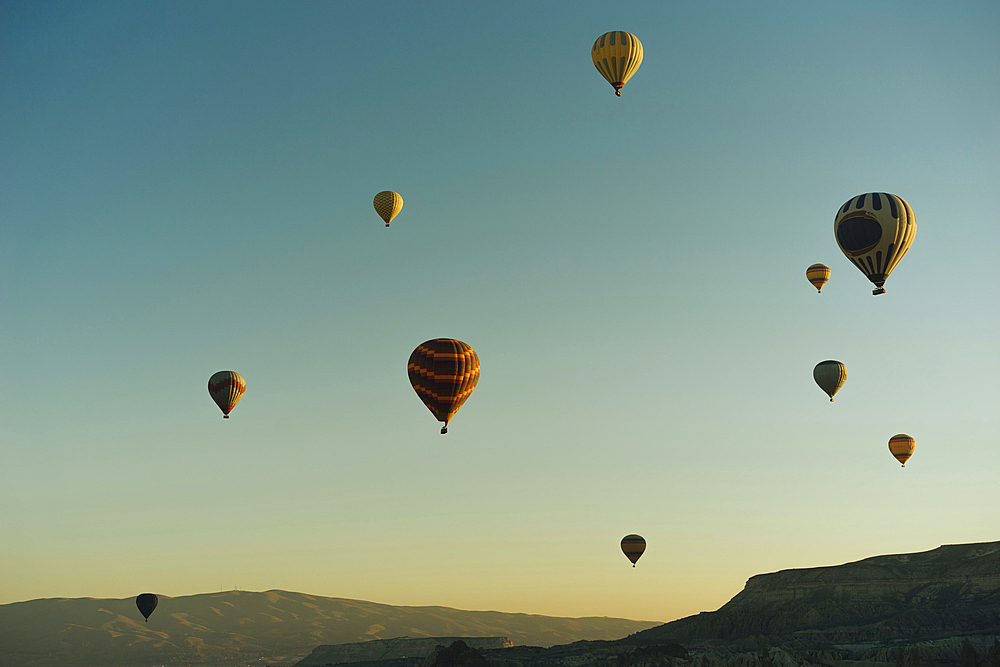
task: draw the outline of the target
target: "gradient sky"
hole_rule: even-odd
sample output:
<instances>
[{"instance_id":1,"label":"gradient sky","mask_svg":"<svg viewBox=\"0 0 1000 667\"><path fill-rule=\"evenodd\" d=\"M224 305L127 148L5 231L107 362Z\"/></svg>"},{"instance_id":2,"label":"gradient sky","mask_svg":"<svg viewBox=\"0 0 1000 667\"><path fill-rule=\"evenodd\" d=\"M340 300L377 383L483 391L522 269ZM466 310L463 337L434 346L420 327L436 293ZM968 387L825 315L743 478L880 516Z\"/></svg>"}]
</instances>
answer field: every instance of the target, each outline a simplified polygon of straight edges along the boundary
<instances>
[{"instance_id":1,"label":"gradient sky","mask_svg":"<svg viewBox=\"0 0 1000 667\"><path fill-rule=\"evenodd\" d=\"M3 2L0 20L0 604L43 597L126 597L145 591L174 596L229 589L282 589L390 603L577 616L606 615L665 621L721 606L754 574L999 538L1000 291L994 279L1000 253L1000 5L995 2L536 3L88 2ZM833 237L833 215L847 199L870 190L897 193L917 212L917 239L880 296L840 252ZM482 361L482 380L445 435L409 386L404 366L417 343L452 336L473 345ZM644 44L644 62L618 99L590 62L593 39L613 28L633 32ZM241 372L249 389L226 421L205 390L209 375L224 368ZM844 361L850 377L832 405L812 381L812 366L826 358ZM375 192L400 191L405 208L387 230L371 208ZM902 432L916 437L916 454L902 470L886 450L889 437ZM622 535L644 535L648 550L634 570L618 549ZM820 296L804 277L814 262L828 263L834 275Z\"/></svg>"}]
</instances>

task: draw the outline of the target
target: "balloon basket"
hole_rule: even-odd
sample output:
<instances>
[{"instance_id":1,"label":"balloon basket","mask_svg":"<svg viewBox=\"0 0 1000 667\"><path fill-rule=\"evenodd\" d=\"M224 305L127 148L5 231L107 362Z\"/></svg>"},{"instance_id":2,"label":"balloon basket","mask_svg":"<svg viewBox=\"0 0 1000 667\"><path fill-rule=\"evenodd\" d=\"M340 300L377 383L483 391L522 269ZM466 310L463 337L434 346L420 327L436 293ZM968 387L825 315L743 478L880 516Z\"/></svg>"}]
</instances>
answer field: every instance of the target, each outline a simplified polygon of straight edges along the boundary
<instances>
[{"instance_id":1,"label":"balloon basket","mask_svg":"<svg viewBox=\"0 0 1000 667\"><path fill-rule=\"evenodd\" d=\"M873 295L878 295L883 294L886 292L885 288L879 287L881 288L872 291Z\"/></svg>"}]
</instances>

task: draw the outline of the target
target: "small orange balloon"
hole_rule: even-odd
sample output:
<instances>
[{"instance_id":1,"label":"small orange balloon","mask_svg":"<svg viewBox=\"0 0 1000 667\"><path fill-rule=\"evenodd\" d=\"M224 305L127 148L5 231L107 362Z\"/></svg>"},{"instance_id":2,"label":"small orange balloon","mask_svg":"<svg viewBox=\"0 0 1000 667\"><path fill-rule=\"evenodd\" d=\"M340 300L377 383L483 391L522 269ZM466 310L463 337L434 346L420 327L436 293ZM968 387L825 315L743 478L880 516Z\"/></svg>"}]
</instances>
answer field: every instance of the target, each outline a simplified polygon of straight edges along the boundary
<instances>
[{"instance_id":1,"label":"small orange balloon","mask_svg":"<svg viewBox=\"0 0 1000 667\"><path fill-rule=\"evenodd\" d=\"M911 457L915 450L915 440L907 434L897 434L890 439L888 444L889 450L894 457L905 467L906 461Z\"/></svg>"}]
</instances>

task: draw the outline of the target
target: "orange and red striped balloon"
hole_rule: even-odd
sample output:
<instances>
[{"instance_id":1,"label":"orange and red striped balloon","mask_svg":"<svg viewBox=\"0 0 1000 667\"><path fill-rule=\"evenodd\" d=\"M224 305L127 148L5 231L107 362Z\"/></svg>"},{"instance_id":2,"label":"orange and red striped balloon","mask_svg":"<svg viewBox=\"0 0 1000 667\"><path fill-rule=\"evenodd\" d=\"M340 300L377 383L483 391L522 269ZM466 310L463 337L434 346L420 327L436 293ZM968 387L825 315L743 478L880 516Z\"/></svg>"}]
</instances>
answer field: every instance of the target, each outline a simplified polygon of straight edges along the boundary
<instances>
[{"instance_id":1,"label":"orange and red striped balloon","mask_svg":"<svg viewBox=\"0 0 1000 667\"><path fill-rule=\"evenodd\" d=\"M646 545L645 539L636 534L631 534L624 537L621 542L621 549L628 559L633 563L633 567L644 552Z\"/></svg>"},{"instance_id":2,"label":"orange and red striped balloon","mask_svg":"<svg viewBox=\"0 0 1000 667\"><path fill-rule=\"evenodd\" d=\"M229 414L243 396L246 388L246 382L240 374L234 371L219 371L211 376L208 382L208 390L212 398L222 411L225 419L229 419Z\"/></svg>"},{"instance_id":3,"label":"orange and red striped balloon","mask_svg":"<svg viewBox=\"0 0 1000 667\"><path fill-rule=\"evenodd\" d=\"M447 433L448 423L472 393L480 377L480 363L476 352L467 344L456 339L440 338L424 342L415 349L410 356L407 367L408 376L414 390L438 421L444 422L441 433Z\"/></svg>"},{"instance_id":4,"label":"orange and red striped balloon","mask_svg":"<svg viewBox=\"0 0 1000 667\"><path fill-rule=\"evenodd\" d=\"M818 263L807 267L806 276L809 282L821 293L822 288L830 278L831 270L824 264Z\"/></svg>"},{"instance_id":5,"label":"orange and red striped balloon","mask_svg":"<svg viewBox=\"0 0 1000 667\"><path fill-rule=\"evenodd\" d=\"M905 468L905 464L915 451L915 440L907 434L897 434L890 439L888 445L890 452Z\"/></svg>"}]
</instances>

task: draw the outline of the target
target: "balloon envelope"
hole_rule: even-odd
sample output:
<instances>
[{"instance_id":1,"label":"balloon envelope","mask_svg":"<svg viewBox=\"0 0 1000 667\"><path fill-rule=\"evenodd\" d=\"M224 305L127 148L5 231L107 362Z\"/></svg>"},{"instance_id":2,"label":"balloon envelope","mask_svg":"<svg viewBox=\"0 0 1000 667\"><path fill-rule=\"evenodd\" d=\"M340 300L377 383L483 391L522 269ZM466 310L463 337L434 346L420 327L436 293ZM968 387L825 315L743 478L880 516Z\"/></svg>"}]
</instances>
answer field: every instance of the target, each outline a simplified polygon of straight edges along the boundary
<instances>
[{"instance_id":1,"label":"balloon envelope","mask_svg":"<svg viewBox=\"0 0 1000 667\"><path fill-rule=\"evenodd\" d=\"M393 191L383 191L374 196L373 205L378 214L384 221L387 227L400 211L403 205L403 199L399 194Z\"/></svg>"},{"instance_id":2,"label":"balloon envelope","mask_svg":"<svg viewBox=\"0 0 1000 667\"><path fill-rule=\"evenodd\" d=\"M224 418L229 418L229 414L243 396L246 386L244 378L238 373L234 371L219 371L211 376L208 382L208 390L212 398L223 412Z\"/></svg>"},{"instance_id":3,"label":"balloon envelope","mask_svg":"<svg viewBox=\"0 0 1000 667\"><path fill-rule=\"evenodd\" d=\"M633 34L623 31L611 31L600 36L595 42L592 48L592 59L595 66L600 73L614 88L617 96L621 96L620 90L640 66L643 58L643 48L641 43Z\"/></svg>"},{"instance_id":4,"label":"balloon envelope","mask_svg":"<svg viewBox=\"0 0 1000 667\"><path fill-rule=\"evenodd\" d=\"M829 279L831 274L830 268L823 264L813 264L807 268L806 275L808 280L819 292Z\"/></svg>"},{"instance_id":5,"label":"balloon envelope","mask_svg":"<svg viewBox=\"0 0 1000 667\"><path fill-rule=\"evenodd\" d=\"M623 538L621 542L621 549L628 559L633 563L633 567L644 552L646 545L644 538L635 534L630 534Z\"/></svg>"},{"instance_id":6,"label":"balloon envelope","mask_svg":"<svg viewBox=\"0 0 1000 667\"><path fill-rule=\"evenodd\" d=\"M890 452L904 467L906 462L915 451L915 440L911 437L905 434L897 434L890 439L888 444Z\"/></svg>"},{"instance_id":7,"label":"balloon envelope","mask_svg":"<svg viewBox=\"0 0 1000 667\"><path fill-rule=\"evenodd\" d=\"M478 382L480 374L480 363L476 352L466 343L453 339L441 338L427 341L418 346L411 354L407 366L408 377L414 390L437 420L445 423L440 433L446 433L449 421L469 397Z\"/></svg>"},{"instance_id":8,"label":"balloon envelope","mask_svg":"<svg viewBox=\"0 0 1000 667\"><path fill-rule=\"evenodd\" d=\"M916 225L914 212L905 201L897 196L884 193L868 193L852 198L841 207L835 217L834 232L838 245L847 258L878 288L872 294L884 293L883 283L910 248L915 236Z\"/></svg>"},{"instance_id":9,"label":"balloon envelope","mask_svg":"<svg viewBox=\"0 0 1000 667\"><path fill-rule=\"evenodd\" d=\"M846 366L841 362L833 360L828 360L819 363L814 369L814 379L821 389L830 396L830 401L833 402L833 397L845 383L847 378Z\"/></svg>"},{"instance_id":10,"label":"balloon envelope","mask_svg":"<svg viewBox=\"0 0 1000 667\"><path fill-rule=\"evenodd\" d=\"M155 594L145 593L136 597L136 606L147 621L149 617L155 609L158 603L158 599Z\"/></svg>"}]
</instances>

